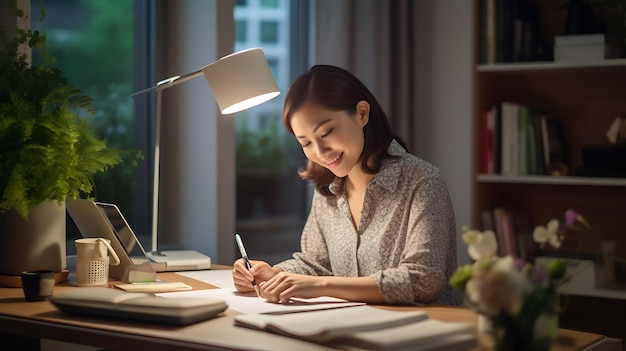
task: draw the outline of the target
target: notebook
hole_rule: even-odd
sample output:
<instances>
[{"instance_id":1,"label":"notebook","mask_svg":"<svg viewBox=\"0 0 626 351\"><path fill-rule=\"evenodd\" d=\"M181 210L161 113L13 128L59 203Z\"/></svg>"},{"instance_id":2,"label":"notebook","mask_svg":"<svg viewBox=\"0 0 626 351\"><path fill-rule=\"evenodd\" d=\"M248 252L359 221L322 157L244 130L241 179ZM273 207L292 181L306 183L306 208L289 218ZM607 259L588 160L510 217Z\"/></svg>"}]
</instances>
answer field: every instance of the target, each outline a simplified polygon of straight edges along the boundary
<instances>
[{"instance_id":1,"label":"notebook","mask_svg":"<svg viewBox=\"0 0 626 351\"><path fill-rule=\"evenodd\" d=\"M129 282L138 282L142 281L141 277L136 277L137 273L148 272L147 265L153 272L203 270L211 268L211 261L210 257L193 250L177 250L152 252L146 253L140 242L117 206L111 204L82 199L70 199L66 201L67 210L78 228L83 237L103 237L111 240L111 245L120 258L121 263L117 266L110 266L110 275L114 278Z\"/></svg>"},{"instance_id":2,"label":"notebook","mask_svg":"<svg viewBox=\"0 0 626 351\"><path fill-rule=\"evenodd\" d=\"M101 287L82 287L84 288L63 291L55 294L49 298L50 302L63 311L74 313L107 317L118 319L123 318L155 323L181 325L185 325L212 318L224 312L228 306L223 300L207 298L173 299L166 299L157 297L151 294L132 292L126 292L114 289Z\"/></svg>"},{"instance_id":3,"label":"notebook","mask_svg":"<svg viewBox=\"0 0 626 351\"><path fill-rule=\"evenodd\" d=\"M465 350L477 346L478 339L475 325L464 322L446 322L430 319L424 311L393 311L367 306L358 306L326 310L283 314L248 314L235 316L235 325L269 332L309 341L333 345L345 345L349 349L356 347L367 350L421 350L425 351L444 350Z\"/></svg>"}]
</instances>

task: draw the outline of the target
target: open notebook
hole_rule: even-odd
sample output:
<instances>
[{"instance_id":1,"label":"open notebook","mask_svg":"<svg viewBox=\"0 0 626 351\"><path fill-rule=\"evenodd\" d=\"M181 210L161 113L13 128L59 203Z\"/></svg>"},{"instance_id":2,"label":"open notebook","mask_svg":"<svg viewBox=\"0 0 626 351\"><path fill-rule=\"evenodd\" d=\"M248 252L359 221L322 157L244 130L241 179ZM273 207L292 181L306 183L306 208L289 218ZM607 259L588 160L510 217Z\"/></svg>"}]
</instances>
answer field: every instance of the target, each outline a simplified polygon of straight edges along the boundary
<instances>
[{"instance_id":1,"label":"open notebook","mask_svg":"<svg viewBox=\"0 0 626 351\"><path fill-rule=\"evenodd\" d=\"M296 313L282 314L248 314L235 316L235 325L256 329L314 342L344 345L370 350L414 350L418 351L433 350L465 350L478 345L476 326L470 323L460 322L446 322L430 319L425 312L419 311L404 312L386 310L369 306L357 306L344 308Z\"/></svg>"}]
</instances>

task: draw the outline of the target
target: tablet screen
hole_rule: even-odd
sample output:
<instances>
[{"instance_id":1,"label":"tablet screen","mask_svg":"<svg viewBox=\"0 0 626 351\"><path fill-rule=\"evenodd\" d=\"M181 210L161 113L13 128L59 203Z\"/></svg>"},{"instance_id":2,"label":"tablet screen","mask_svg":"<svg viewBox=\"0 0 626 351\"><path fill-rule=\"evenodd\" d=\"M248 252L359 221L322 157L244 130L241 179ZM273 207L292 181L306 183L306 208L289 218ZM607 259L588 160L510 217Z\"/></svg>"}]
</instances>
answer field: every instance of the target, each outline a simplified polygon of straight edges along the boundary
<instances>
[{"instance_id":1,"label":"tablet screen","mask_svg":"<svg viewBox=\"0 0 626 351\"><path fill-rule=\"evenodd\" d=\"M113 228L113 231L122 246L127 253L129 257L145 257L145 252L141 244L116 205L97 202L96 203L99 209L109 221Z\"/></svg>"}]
</instances>

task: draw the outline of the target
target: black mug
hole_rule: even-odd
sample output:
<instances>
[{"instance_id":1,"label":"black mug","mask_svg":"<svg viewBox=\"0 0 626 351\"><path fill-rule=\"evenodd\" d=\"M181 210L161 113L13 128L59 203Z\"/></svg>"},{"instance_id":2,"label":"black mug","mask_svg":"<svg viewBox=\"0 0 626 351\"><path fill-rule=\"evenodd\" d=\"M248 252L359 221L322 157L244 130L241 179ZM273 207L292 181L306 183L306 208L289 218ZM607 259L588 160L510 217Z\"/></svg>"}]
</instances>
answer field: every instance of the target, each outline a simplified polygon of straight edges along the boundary
<instances>
[{"instance_id":1,"label":"black mug","mask_svg":"<svg viewBox=\"0 0 626 351\"><path fill-rule=\"evenodd\" d=\"M26 271L21 273L21 280L25 298L28 301L41 301L52 295L55 283L55 272L51 270L35 270L33 271Z\"/></svg>"}]
</instances>

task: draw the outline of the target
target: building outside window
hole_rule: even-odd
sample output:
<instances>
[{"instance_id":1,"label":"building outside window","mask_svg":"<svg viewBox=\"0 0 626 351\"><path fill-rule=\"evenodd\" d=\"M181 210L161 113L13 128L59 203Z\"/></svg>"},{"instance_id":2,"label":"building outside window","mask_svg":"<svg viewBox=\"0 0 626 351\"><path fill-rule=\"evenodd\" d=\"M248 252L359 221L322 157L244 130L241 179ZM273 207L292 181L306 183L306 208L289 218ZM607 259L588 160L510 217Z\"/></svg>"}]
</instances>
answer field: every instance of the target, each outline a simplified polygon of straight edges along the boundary
<instances>
[{"instance_id":1,"label":"building outside window","mask_svg":"<svg viewBox=\"0 0 626 351\"><path fill-rule=\"evenodd\" d=\"M247 32L244 36L237 32L236 37L247 37L248 41L237 41L235 51L258 46L263 48L281 93L279 97L254 109L240 113L236 116L237 172L237 231L244 235L246 246L254 247L254 258L274 263L290 257L293 252L299 250L299 241L307 210L307 186L296 174L297 167L303 164L304 156L294 137L286 131L282 123L282 106L293 77L290 67L294 64L293 51L290 45L293 35L302 34L291 31L295 9L290 6L297 6L298 1L280 0L249 0L235 6L235 21L246 22L248 26L239 26L235 29L245 28Z\"/></svg>"}]
</instances>

